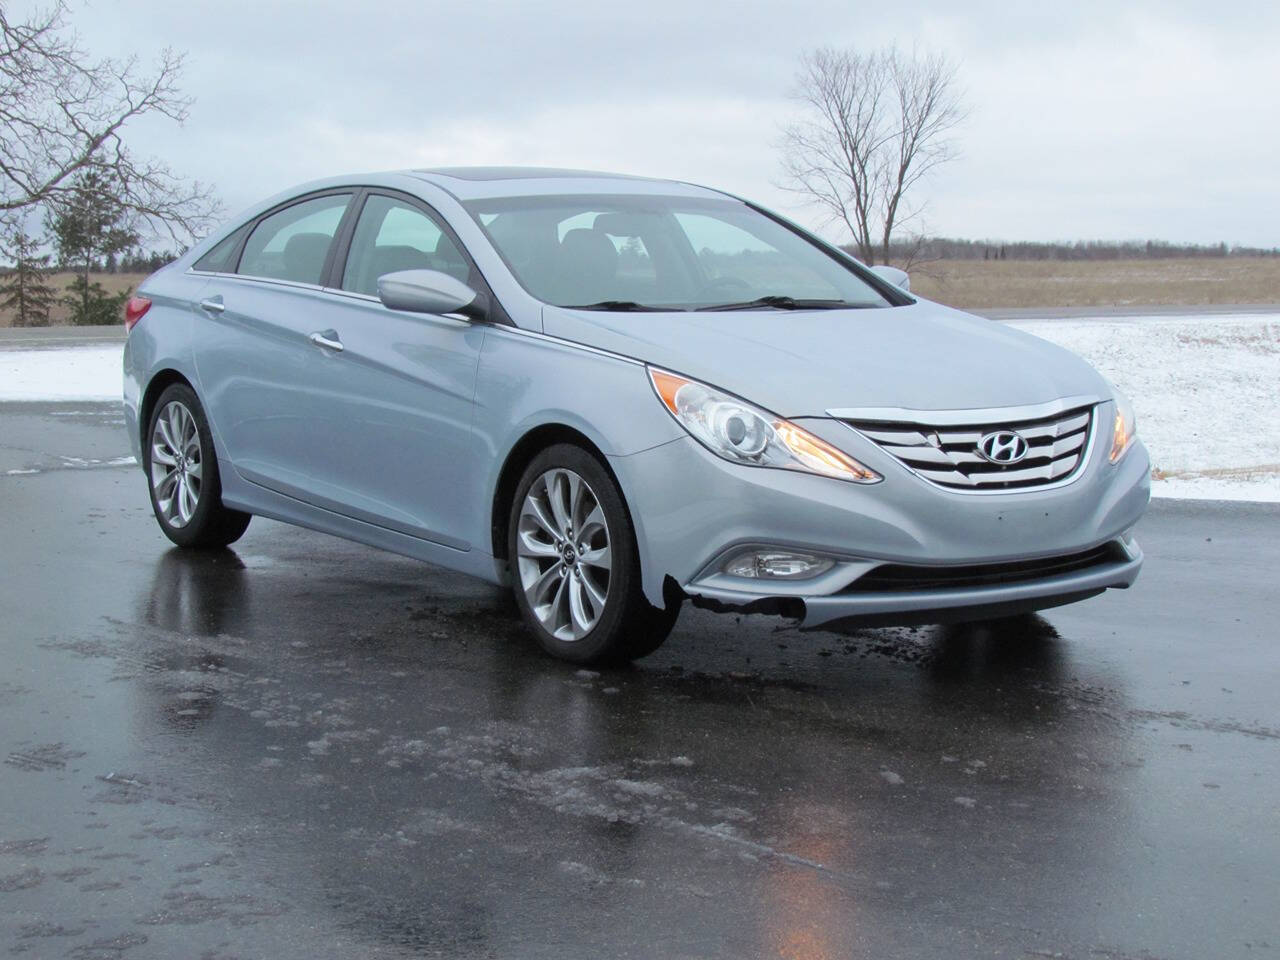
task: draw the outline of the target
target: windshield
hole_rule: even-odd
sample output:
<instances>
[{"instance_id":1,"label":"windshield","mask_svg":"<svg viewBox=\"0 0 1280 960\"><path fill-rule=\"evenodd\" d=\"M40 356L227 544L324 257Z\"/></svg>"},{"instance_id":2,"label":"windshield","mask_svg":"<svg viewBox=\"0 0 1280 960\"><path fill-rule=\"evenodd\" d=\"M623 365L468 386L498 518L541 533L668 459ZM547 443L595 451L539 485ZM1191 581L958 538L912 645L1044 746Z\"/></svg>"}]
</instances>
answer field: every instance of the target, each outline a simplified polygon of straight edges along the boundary
<instances>
[{"instance_id":1,"label":"windshield","mask_svg":"<svg viewBox=\"0 0 1280 960\"><path fill-rule=\"evenodd\" d=\"M854 267L740 201L672 197L591 195L483 199L465 204L524 288L535 297L550 304L608 310L805 309L890 306L892 302L856 273Z\"/></svg>"}]
</instances>

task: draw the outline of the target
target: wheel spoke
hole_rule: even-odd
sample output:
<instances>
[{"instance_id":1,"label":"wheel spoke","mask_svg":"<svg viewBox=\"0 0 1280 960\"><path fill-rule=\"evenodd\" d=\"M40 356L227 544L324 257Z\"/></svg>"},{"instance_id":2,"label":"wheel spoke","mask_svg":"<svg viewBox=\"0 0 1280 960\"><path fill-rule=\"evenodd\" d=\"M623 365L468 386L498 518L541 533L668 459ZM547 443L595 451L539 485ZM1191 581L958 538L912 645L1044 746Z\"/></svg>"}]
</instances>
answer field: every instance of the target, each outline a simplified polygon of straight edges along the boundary
<instances>
[{"instance_id":1,"label":"wheel spoke","mask_svg":"<svg viewBox=\"0 0 1280 960\"><path fill-rule=\"evenodd\" d=\"M569 586L569 609L575 640L589 632L595 624L597 616L587 610L584 604L584 592L581 579L577 577L571 577L568 582Z\"/></svg>"},{"instance_id":2,"label":"wheel spoke","mask_svg":"<svg viewBox=\"0 0 1280 960\"><path fill-rule=\"evenodd\" d=\"M517 535L517 549L520 556L529 557L554 559L558 562L561 553L554 543L549 543L536 538L533 531L522 530Z\"/></svg>"},{"instance_id":3,"label":"wheel spoke","mask_svg":"<svg viewBox=\"0 0 1280 960\"><path fill-rule=\"evenodd\" d=\"M567 583L569 578L561 578L549 607L548 614L544 622L553 635L559 636L568 624L568 613L566 609L568 601L568 590ZM560 639L573 639L571 635Z\"/></svg>"},{"instance_id":4,"label":"wheel spoke","mask_svg":"<svg viewBox=\"0 0 1280 960\"><path fill-rule=\"evenodd\" d=\"M582 526L580 537L584 541L590 538L597 529L607 529L602 508L597 503L584 520Z\"/></svg>"},{"instance_id":5,"label":"wheel spoke","mask_svg":"<svg viewBox=\"0 0 1280 960\"><path fill-rule=\"evenodd\" d=\"M183 437L184 449L192 449L198 453L199 449L199 442L198 429L194 418L185 408L182 412L183 422Z\"/></svg>"},{"instance_id":6,"label":"wheel spoke","mask_svg":"<svg viewBox=\"0 0 1280 960\"><path fill-rule=\"evenodd\" d=\"M539 527L554 541L561 539L561 535L553 518L547 515L547 509L540 500L535 497L531 491L523 506L521 515L522 519L528 518Z\"/></svg>"},{"instance_id":7,"label":"wheel spoke","mask_svg":"<svg viewBox=\"0 0 1280 960\"><path fill-rule=\"evenodd\" d=\"M607 545L601 548L590 550L582 554L580 560L583 565L594 568L606 571L611 571L611 550Z\"/></svg>"},{"instance_id":8,"label":"wheel spoke","mask_svg":"<svg viewBox=\"0 0 1280 960\"><path fill-rule=\"evenodd\" d=\"M598 618L603 611L607 600L607 592L599 587L592 579L591 575L584 572L581 578L581 582L583 590L590 600L594 617Z\"/></svg>"},{"instance_id":9,"label":"wheel spoke","mask_svg":"<svg viewBox=\"0 0 1280 960\"><path fill-rule=\"evenodd\" d=\"M179 473L175 470L166 475L156 484L155 489L157 500L167 500L172 498L176 486L179 481Z\"/></svg>"},{"instance_id":10,"label":"wheel spoke","mask_svg":"<svg viewBox=\"0 0 1280 960\"><path fill-rule=\"evenodd\" d=\"M151 456L152 463L171 468L176 467L176 458L168 448L163 443L153 443L152 447Z\"/></svg>"},{"instance_id":11,"label":"wheel spoke","mask_svg":"<svg viewBox=\"0 0 1280 960\"><path fill-rule=\"evenodd\" d=\"M567 531L572 527L567 510L567 503L565 491L567 471L557 471L551 474L546 486L548 504L552 512L557 530L558 536L563 537L567 536Z\"/></svg>"},{"instance_id":12,"label":"wheel spoke","mask_svg":"<svg viewBox=\"0 0 1280 960\"><path fill-rule=\"evenodd\" d=\"M576 473L567 473L568 515L570 528L576 530L580 528L580 510L584 497L584 493L587 489L586 485Z\"/></svg>"},{"instance_id":13,"label":"wheel spoke","mask_svg":"<svg viewBox=\"0 0 1280 960\"><path fill-rule=\"evenodd\" d=\"M560 579L558 564L553 564L539 573L531 583L527 583L525 587L526 594L530 601L531 606L537 607L544 604L551 587L558 585Z\"/></svg>"},{"instance_id":14,"label":"wheel spoke","mask_svg":"<svg viewBox=\"0 0 1280 960\"><path fill-rule=\"evenodd\" d=\"M171 403L166 411L169 442L175 451L180 452L185 448L181 406L177 403Z\"/></svg>"},{"instance_id":15,"label":"wheel spoke","mask_svg":"<svg viewBox=\"0 0 1280 960\"><path fill-rule=\"evenodd\" d=\"M187 470L187 477L198 481L202 479L202 464L197 460L188 461Z\"/></svg>"},{"instance_id":16,"label":"wheel spoke","mask_svg":"<svg viewBox=\"0 0 1280 960\"><path fill-rule=\"evenodd\" d=\"M156 430L159 433L161 442L170 453L176 454L179 450L179 446L170 429L167 416L162 416L157 419Z\"/></svg>"}]
</instances>

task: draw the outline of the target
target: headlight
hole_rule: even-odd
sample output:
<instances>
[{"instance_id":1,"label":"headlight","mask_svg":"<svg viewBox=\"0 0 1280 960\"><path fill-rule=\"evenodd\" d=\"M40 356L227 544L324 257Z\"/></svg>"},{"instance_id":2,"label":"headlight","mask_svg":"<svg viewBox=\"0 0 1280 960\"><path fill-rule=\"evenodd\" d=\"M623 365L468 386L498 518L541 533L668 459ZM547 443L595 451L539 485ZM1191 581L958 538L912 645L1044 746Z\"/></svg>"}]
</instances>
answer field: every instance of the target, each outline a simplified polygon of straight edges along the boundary
<instances>
[{"instance_id":1,"label":"headlight","mask_svg":"<svg viewBox=\"0 0 1280 960\"><path fill-rule=\"evenodd\" d=\"M1131 403L1125 395L1113 388L1116 411L1113 429L1113 443L1110 454L1110 461L1115 464L1131 446L1136 436L1136 417Z\"/></svg>"},{"instance_id":2,"label":"headlight","mask_svg":"<svg viewBox=\"0 0 1280 960\"><path fill-rule=\"evenodd\" d=\"M858 483L875 483L883 478L851 457L800 427L709 386L659 369L649 368L651 380L658 395L674 418L696 439L718 456L740 464L798 470Z\"/></svg>"}]
</instances>

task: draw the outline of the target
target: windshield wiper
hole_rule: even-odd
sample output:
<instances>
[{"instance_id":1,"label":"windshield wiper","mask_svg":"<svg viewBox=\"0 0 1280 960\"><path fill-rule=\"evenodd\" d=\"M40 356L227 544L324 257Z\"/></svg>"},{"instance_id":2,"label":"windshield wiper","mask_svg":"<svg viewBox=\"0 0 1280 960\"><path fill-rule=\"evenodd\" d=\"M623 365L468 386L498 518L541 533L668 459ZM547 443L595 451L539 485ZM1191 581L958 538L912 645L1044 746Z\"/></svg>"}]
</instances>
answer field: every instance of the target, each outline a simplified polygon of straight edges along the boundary
<instances>
[{"instance_id":1,"label":"windshield wiper","mask_svg":"<svg viewBox=\"0 0 1280 960\"><path fill-rule=\"evenodd\" d=\"M753 300L698 307L698 311L731 311L748 310L763 307L771 307L788 310L846 309L860 307L865 305L838 300L824 299L800 299L782 295L768 295Z\"/></svg>"},{"instance_id":2,"label":"windshield wiper","mask_svg":"<svg viewBox=\"0 0 1280 960\"><path fill-rule=\"evenodd\" d=\"M643 304L634 301L618 300L605 300L589 304L581 305L565 305L563 309L592 310L619 312L666 312L676 308L667 308Z\"/></svg>"}]
</instances>

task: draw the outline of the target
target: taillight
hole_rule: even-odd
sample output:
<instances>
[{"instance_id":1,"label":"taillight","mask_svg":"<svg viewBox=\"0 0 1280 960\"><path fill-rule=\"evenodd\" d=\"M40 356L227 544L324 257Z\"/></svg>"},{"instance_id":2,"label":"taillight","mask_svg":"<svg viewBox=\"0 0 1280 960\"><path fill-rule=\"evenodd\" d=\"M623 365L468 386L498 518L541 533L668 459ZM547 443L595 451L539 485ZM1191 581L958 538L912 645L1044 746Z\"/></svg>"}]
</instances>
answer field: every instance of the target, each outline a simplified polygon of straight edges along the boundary
<instances>
[{"instance_id":1,"label":"taillight","mask_svg":"<svg viewBox=\"0 0 1280 960\"><path fill-rule=\"evenodd\" d=\"M128 299L124 307L124 321L126 332L131 331L136 324L147 312L153 303L147 297L133 296Z\"/></svg>"}]
</instances>

